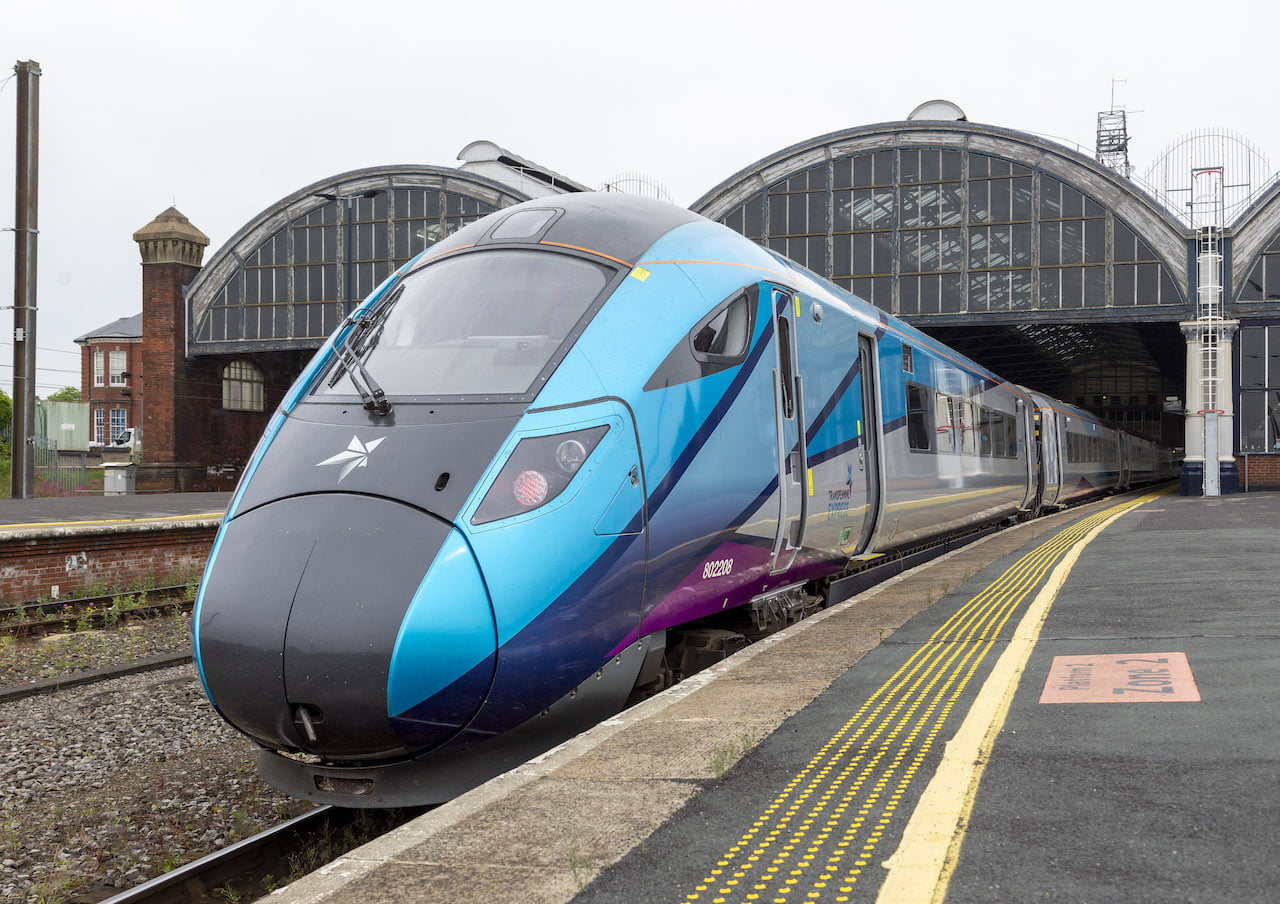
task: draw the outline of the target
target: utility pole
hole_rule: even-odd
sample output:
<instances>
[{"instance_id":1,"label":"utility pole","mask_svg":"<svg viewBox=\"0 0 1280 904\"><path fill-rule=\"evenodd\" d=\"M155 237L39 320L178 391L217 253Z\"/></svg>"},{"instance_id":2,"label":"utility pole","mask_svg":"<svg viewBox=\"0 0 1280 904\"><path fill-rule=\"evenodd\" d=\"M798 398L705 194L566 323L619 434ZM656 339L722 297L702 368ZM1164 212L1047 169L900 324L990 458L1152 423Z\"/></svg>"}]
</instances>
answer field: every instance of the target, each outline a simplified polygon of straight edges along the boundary
<instances>
[{"instance_id":1,"label":"utility pole","mask_svg":"<svg viewBox=\"0 0 1280 904\"><path fill-rule=\"evenodd\" d=\"M34 485L34 447L36 352L37 348L36 325L36 244L38 232L38 140L39 100L38 80L42 71L36 61L18 61L14 68L17 78L17 100L14 285L14 370L11 497L17 499L31 498Z\"/></svg>"}]
</instances>

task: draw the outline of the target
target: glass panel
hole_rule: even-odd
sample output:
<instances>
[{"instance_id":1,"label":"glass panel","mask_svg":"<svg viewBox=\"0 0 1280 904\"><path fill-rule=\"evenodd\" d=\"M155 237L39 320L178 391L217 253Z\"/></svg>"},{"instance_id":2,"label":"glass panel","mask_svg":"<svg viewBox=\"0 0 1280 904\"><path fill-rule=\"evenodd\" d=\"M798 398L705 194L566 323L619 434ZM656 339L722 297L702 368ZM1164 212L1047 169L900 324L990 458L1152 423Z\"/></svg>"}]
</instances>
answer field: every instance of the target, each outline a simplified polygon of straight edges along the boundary
<instances>
[{"instance_id":1,"label":"glass panel","mask_svg":"<svg viewBox=\"0 0 1280 904\"><path fill-rule=\"evenodd\" d=\"M785 195L775 195L771 193L768 198L769 222L769 236L785 235L787 231L787 208Z\"/></svg>"},{"instance_id":2,"label":"glass panel","mask_svg":"<svg viewBox=\"0 0 1280 904\"><path fill-rule=\"evenodd\" d=\"M983 223L991 221L989 193L990 182L982 181L970 183L969 192L969 222L974 223Z\"/></svg>"},{"instance_id":3,"label":"glass panel","mask_svg":"<svg viewBox=\"0 0 1280 904\"><path fill-rule=\"evenodd\" d=\"M872 264L872 234L868 233L862 233L851 236L852 242L853 265L850 273L857 275L869 274L873 273Z\"/></svg>"},{"instance_id":4,"label":"glass panel","mask_svg":"<svg viewBox=\"0 0 1280 904\"><path fill-rule=\"evenodd\" d=\"M1160 266L1156 264L1139 264L1137 268L1137 283L1136 300L1138 305L1153 305L1159 303L1159 274Z\"/></svg>"},{"instance_id":5,"label":"glass panel","mask_svg":"<svg viewBox=\"0 0 1280 904\"><path fill-rule=\"evenodd\" d=\"M832 231L837 233L849 231L852 227L852 192L848 190L836 190L833 194Z\"/></svg>"},{"instance_id":6,"label":"glass panel","mask_svg":"<svg viewBox=\"0 0 1280 904\"><path fill-rule=\"evenodd\" d=\"M964 265L965 249L962 229L943 229L940 233L939 268L945 270L962 270Z\"/></svg>"},{"instance_id":7,"label":"glass panel","mask_svg":"<svg viewBox=\"0 0 1280 904\"><path fill-rule=\"evenodd\" d=\"M805 195L792 195L787 197L788 211L788 217L787 222L789 234L794 235L808 233L807 220L807 199Z\"/></svg>"},{"instance_id":8,"label":"glass panel","mask_svg":"<svg viewBox=\"0 0 1280 904\"><path fill-rule=\"evenodd\" d=\"M1061 269L1062 291L1062 301L1061 305L1062 309L1075 308L1080 308L1084 305L1082 296L1083 288L1083 277L1081 268L1071 267Z\"/></svg>"},{"instance_id":9,"label":"glass panel","mask_svg":"<svg viewBox=\"0 0 1280 904\"><path fill-rule=\"evenodd\" d=\"M1266 329L1256 327L1240 329L1239 345L1240 351L1240 386L1247 389L1258 388L1265 388L1267 384Z\"/></svg>"},{"instance_id":10,"label":"glass panel","mask_svg":"<svg viewBox=\"0 0 1280 904\"><path fill-rule=\"evenodd\" d=\"M1028 224L1016 224L1011 227L1012 232L1011 261L1013 266L1028 267L1032 265L1032 226Z\"/></svg>"},{"instance_id":11,"label":"glass panel","mask_svg":"<svg viewBox=\"0 0 1280 904\"><path fill-rule=\"evenodd\" d=\"M938 213L938 225L948 226L959 225L963 223L963 186L958 183L946 183L939 186Z\"/></svg>"},{"instance_id":12,"label":"glass panel","mask_svg":"<svg viewBox=\"0 0 1280 904\"><path fill-rule=\"evenodd\" d=\"M1280 434L1276 429L1274 412L1268 412L1268 392L1241 392L1240 397L1239 411L1237 416L1240 424L1240 451L1255 453L1272 451L1268 442L1268 432L1274 437ZM1271 430L1268 431L1268 420L1272 421Z\"/></svg>"},{"instance_id":13,"label":"glass panel","mask_svg":"<svg viewBox=\"0 0 1280 904\"><path fill-rule=\"evenodd\" d=\"M1163 267L1159 267L1160 273L1160 304L1175 304L1179 303L1179 294L1176 286L1170 274Z\"/></svg>"},{"instance_id":14,"label":"glass panel","mask_svg":"<svg viewBox=\"0 0 1280 904\"><path fill-rule=\"evenodd\" d=\"M1012 188L1013 198L1011 219L1018 221L1026 221L1032 219L1033 179L1029 177L1020 177L1012 180Z\"/></svg>"},{"instance_id":15,"label":"glass panel","mask_svg":"<svg viewBox=\"0 0 1280 904\"><path fill-rule=\"evenodd\" d=\"M581 259L535 252L496 250L447 258L407 276L402 290L374 310L374 325L355 341L353 349L388 394L460 395L526 393L564 339L607 283L610 271ZM349 374L345 371L331 389L326 378L317 382L317 394L354 394Z\"/></svg>"},{"instance_id":16,"label":"glass panel","mask_svg":"<svg viewBox=\"0 0 1280 904\"><path fill-rule=\"evenodd\" d=\"M969 175L971 179L985 178L988 174L989 160L991 159L981 154L971 153L968 158L969 162Z\"/></svg>"},{"instance_id":17,"label":"glass panel","mask_svg":"<svg viewBox=\"0 0 1280 904\"><path fill-rule=\"evenodd\" d=\"M874 184L881 185L891 185L893 181L893 151L879 151L874 154Z\"/></svg>"},{"instance_id":18,"label":"glass panel","mask_svg":"<svg viewBox=\"0 0 1280 904\"><path fill-rule=\"evenodd\" d=\"M1044 219L1057 218L1061 217L1061 201L1060 197L1061 183L1052 177L1042 174L1040 178L1041 186L1041 198L1040 217Z\"/></svg>"},{"instance_id":19,"label":"glass panel","mask_svg":"<svg viewBox=\"0 0 1280 904\"><path fill-rule=\"evenodd\" d=\"M940 151L932 149L921 149L920 154L920 176L922 181L936 182L941 179Z\"/></svg>"},{"instance_id":20,"label":"glass panel","mask_svg":"<svg viewBox=\"0 0 1280 904\"><path fill-rule=\"evenodd\" d=\"M883 229L892 228L894 224L895 194L894 189L884 189L874 192L874 228Z\"/></svg>"},{"instance_id":21,"label":"glass panel","mask_svg":"<svg viewBox=\"0 0 1280 904\"><path fill-rule=\"evenodd\" d=\"M1105 267L1099 265L1083 268L1084 280L1084 306L1089 307L1104 307L1106 303Z\"/></svg>"},{"instance_id":22,"label":"glass panel","mask_svg":"<svg viewBox=\"0 0 1280 904\"><path fill-rule=\"evenodd\" d=\"M988 256L990 267L1006 267L1010 265L1011 259L1011 236L1009 227L995 227L990 230L990 243Z\"/></svg>"},{"instance_id":23,"label":"glass panel","mask_svg":"<svg viewBox=\"0 0 1280 904\"><path fill-rule=\"evenodd\" d=\"M1135 260L1135 237L1132 231L1117 218L1113 226L1114 261L1130 261Z\"/></svg>"},{"instance_id":24,"label":"glass panel","mask_svg":"<svg viewBox=\"0 0 1280 904\"><path fill-rule=\"evenodd\" d=\"M840 276L851 274L852 270L852 237L841 235L833 238L833 275Z\"/></svg>"},{"instance_id":25,"label":"glass panel","mask_svg":"<svg viewBox=\"0 0 1280 904\"><path fill-rule=\"evenodd\" d=\"M874 233L874 272L882 274L891 273L893 269L894 235L890 232Z\"/></svg>"},{"instance_id":26,"label":"glass panel","mask_svg":"<svg viewBox=\"0 0 1280 904\"><path fill-rule=\"evenodd\" d=\"M919 277L913 276L904 276L899 280L900 300L900 313L904 315L916 314L920 312L919 299Z\"/></svg>"},{"instance_id":27,"label":"glass panel","mask_svg":"<svg viewBox=\"0 0 1280 904\"><path fill-rule=\"evenodd\" d=\"M1061 263L1061 253L1060 224L1056 222L1044 223L1043 221L1040 225L1040 262L1042 266L1056 265Z\"/></svg>"},{"instance_id":28,"label":"glass panel","mask_svg":"<svg viewBox=\"0 0 1280 904\"><path fill-rule=\"evenodd\" d=\"M969 312L985 312L988 308L987 292L988 274L984 272L970 272L969 277Z\"/></svg>"},{"instance_id":29,"label":"glass panel","mask_svg":"<svg viewBox=\"0 0 1280 904\"><path fill-rule=\"evenodd\" d=\"M941 278L941 289L940 308L942 313L961 313L964 309L964 278L962 274L956 273L944 273Z\"/></svg>"},{"instance_id":30,"label":"glass panel","mask_svg":"<svg viewBox=\"0 0 1280 904\"><path fill-rule=\"evenodd\" d=\"M1135 267L1131 265L1121 265L1117 264L1114 268L1113 277L1113 283L1114 305L1119 306L1131 306L1135 304Z\"/></svg>"},{"instance_id":31,"label":"glass panel","mask_svg":"<svg viewBox=\"0 0 1280 904\"><path fill-rule=\"evenodd\" d=\"M919 151L914 149L902 149L899 156L900 174L900 180L903 184L919 182L921 177L920 168Z\"/></svg>"},{"instance_id":32,"label":"glass panel","mask_svg":"<svg viewBox=\"0 0 1280 904\"><path fill-rule=\"evenodd\" d=\"M1239 291L1238 299L1248 301L1259 301L1263 299L1263 284L1264 274L1263 259L1260 258L1250 272Z\"/></svg>"},{"instance_id":33,"label":"glass panel","mask_svg":"<svg viewBox=\"0 0 1280 904\"><path fill-rule=\"evenodd\" d=\"M870 154L852 158L853 172L853 186L870 186L874 184L873 177L873 158Z\"/></svg>"},{"instance_id":34,"label":"glass panel","mask_svg":"<svg viewBox=\"0 0 1280 904\"><path fill-rule=\"evenodd\" d=\"M1062 187L1062 217L1082 217L1084 213L1083 206L1083 196L1076 189L1064 184Z\"/></svg>"},{"instance_id":35,"label":"glass panel","mask_svg":"<svg viewBox=\"0 0 1280 904\"><path fill-rule=\"evenodd\" d=\"M1010 272L1010 298L1012 310L1024 310L1033 308L1033 299L1032 284L1033 274L1031 270L1019 270Z\"/></svg>"},{"instance_id":36,"label":"glass panel","mask_svg":"<svg viewBox=\"0 0 1280 904\"><path fill-rule=\"evenodd\" d=\"M1066 264L1083 262L1083 223L1079 221L1062 221L1061 226L1062 233L1061 256L1061 262Z\"/></svg>"},{"instance_id":37,"label":"glass panel","mask_svg":"<svg viewBox=\"0 0 1280 904\"><path fill-rule=\"evenodd\" d=\"M971 269L980 269L987 267L989 238L990 228L975 227L969 230L969 265Z\"/></svg>"},{"instance_id":38,"label":"glass panel","mask_svg":"<svg viewBox=\"0 0 1280 904\"><path fill-rule=\"evenodd\" d=\"M750 237L758 237L763 235L764 207L764 195L758 195L744 204L744 234Z\"/></svg>"},{"instance_id":39,"label":"glass panel","mask_svg":"<svg viewBox=\"0 0 1280 904\"><path fill-rule=\"evenodd\" d=\"M990 185L991 218L993 222L1008 222L1011 218L1011 180L993 180Z\"/></svg>"},{"instance_id":40,"label":"glass panel","mask_svg":"<svg viewBox=\"0 0 1280 904\"><path fill-rule=\"evenodd\" d=\"M904 273L920 271L920 255L919 251L920 239L920 233L913 231L904 231L901 235L901 254L900 269Z\"/></svg>"},{"instance_id":41,"label":"glass panel","mask_svg":"<svg viewBox=\"0 0 1280 904\"><path fill-rule=\"evenodd\" d=\"M1084 261L1088 263L1104 263L1106 259L1105 236L1105 219L1095 219L1086 221L1083 225L1085 238L1084 247Z\"/></svg>"},{"instance_id":42,"label":"glass panel","mask_svg":"<svg viewBox=\"0 0 1280 904\"><path fill-rule=\"evenodd\" d=\"M871 229L874 225L874 201L871 189L855 189L851 196L851 228L855 230Z\"/></svg>"},{"instance_id":43,"label":"glass panel","mask_svg":"<svg viewBox=\"0 0 1280 904\"><path fill-rule=\"evenodd\" d=\"M934 274L919 277L920 283L920 314L935 314L939 312L939 277Z\"/></svg>"},{"instance_id":44,"label":"glass panel","mask_svg":"<svg viewBox=\"0 0 1280 904\"><path fill-rule=\"evenodd\" d=\"M1040 274L1040 296L1039 307L1046 310L1057 309L1061 306L1061 295L1059 283L1059 269L1041 269Z\"/></svg>"},{"instance_id":45,"label":"glass panel","mask_svg":"<svg viewBox=\"0 0 1280 904\"><path fill-rule=\"evenodd\" d=\"M962 158L960 152L951 150L942 150L940 154L941 171L940 176L942 180L962 180Z\"/></svg>"},{"instance_id":46,"label":"glass panel","mask_svg":"<svg viewBox=\"0 0 1280 904\"><path fill-rule=\"evenodd\" d=\"M901 187L901 227L906 228L916 227L922 225L920 207L919 188L915 186L905 186Z\"/></svg>"},{"instance_id":47,"label":"glass panel","mask_svg":"<svg viewBox=\"0 0 1280 904\"><path fill-rule=\"evenodd\" d=\"M842 188L852 186L852 165L851 158L845 157L833 161L832 168L832 185L836 188Z\"/></svg>"},{"instance_id":48,"label":"glass panel","mask_svg":"<svg viewBox=\"0 0 1280 904\"><path fill-rule=\"evenodd\" d=\"M1280 327L1272 326L1267 328L1268 344L1268 387L1280 387Z\"/></svg>"}]
</instances>

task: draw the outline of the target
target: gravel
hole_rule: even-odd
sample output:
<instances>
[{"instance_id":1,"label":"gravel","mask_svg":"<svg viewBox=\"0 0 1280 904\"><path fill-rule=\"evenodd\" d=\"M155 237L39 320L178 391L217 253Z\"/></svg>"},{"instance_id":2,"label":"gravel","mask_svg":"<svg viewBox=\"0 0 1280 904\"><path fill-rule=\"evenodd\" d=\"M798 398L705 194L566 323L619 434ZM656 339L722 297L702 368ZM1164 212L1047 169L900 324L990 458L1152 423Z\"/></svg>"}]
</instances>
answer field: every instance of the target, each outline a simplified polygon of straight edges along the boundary
<instances>
[{"instance_id":1,"label":"gravel","mask_svg":"<svg viewBox=\"0 0 1280 904\"><path fill-rule=\"evenodd\" d=\"M0 902L38 901L53 904L99 900L307 810L314 805L278 794L256 778L256 748L218 717L204 696L192 665L188 664L0 704ZM81 633L81 646L93 656L66 651L47 656L58 640L17 643L5 637L0 683L8 686L82 668L96 668L116 650L120 661L147 656L189 643L185 617L175 617L117 631Z\"/></svg>"}]
</instances>

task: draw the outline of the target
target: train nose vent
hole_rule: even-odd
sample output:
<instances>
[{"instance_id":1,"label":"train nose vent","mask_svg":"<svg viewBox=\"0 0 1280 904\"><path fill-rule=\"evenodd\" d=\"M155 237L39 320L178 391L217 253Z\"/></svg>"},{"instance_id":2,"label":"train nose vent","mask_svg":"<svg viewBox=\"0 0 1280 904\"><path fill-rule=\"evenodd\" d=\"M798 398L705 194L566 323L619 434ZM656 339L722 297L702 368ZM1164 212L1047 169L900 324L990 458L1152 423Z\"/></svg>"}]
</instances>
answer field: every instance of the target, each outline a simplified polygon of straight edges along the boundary
<instances>
[{"instance_id":1,"label":"train nose vent","mask_svg":"<svg viewBox=\"0 0 1280 904\"><path fill-rule=\"evenodd\" d=\"M320 707L308 704L298 704L294 710L294 723L298 730L308 743L314 746L318 743L318 737L314 726L324 723L324 713Z\"/></svg>"}]
</instances>

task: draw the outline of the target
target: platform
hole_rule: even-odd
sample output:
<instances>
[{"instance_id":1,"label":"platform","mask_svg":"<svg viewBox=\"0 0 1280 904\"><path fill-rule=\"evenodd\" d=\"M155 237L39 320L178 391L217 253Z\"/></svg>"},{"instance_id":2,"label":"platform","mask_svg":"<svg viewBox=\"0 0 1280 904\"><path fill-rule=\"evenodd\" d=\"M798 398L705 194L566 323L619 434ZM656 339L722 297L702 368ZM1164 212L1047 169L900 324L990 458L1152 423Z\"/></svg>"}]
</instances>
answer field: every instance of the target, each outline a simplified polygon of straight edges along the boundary
<instances>
[{"instance_id":1,"label":"platform","mask_svg":"<svg viewBox=\"0 0 1280 904\"><path fill-rule=\"evenodd\" d=\"M46 526L60 526L70 523L84 523L201 516L221 519L232 496L229 492L211 493L173 493L101 496L45 497L0 500L0 530Z\"/></svg>"},{"instance_id":2,"label":"platform","mask_svg":"<svg viewBox=\"0 0 1280 904\"><path fill-rule=\"evenodd\" d=\"M1280 733L1274 701L1280 693L1276 587L1280 585L1280 494L1251 494L1209 499L1167 495L1115 498L1006 531L901 576L763 642L280 891L274 902L486 901L557 902L800 902L1271 901L1280 882Z\"/></svg>"}]
</instances>

